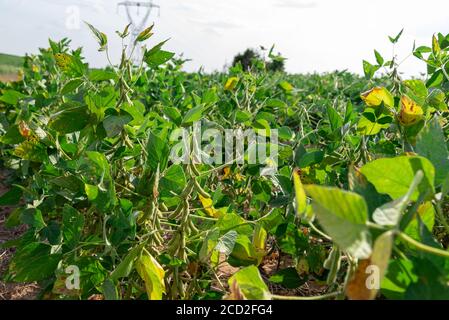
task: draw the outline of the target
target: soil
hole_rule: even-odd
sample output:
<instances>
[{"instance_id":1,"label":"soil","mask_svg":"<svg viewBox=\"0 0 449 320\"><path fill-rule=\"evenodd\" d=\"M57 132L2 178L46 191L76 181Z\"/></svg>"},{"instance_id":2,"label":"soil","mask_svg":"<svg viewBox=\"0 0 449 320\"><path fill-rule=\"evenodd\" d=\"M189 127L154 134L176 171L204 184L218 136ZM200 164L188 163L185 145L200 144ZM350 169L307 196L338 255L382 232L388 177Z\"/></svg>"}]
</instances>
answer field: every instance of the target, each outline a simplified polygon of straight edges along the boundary
<instances>
[{"instance_id":1,"label":"soil","mask_svg":"<svg viewBox=\"0 0 449 320\"><path fill-rule=\"evenodd\" d=\"M0 74L0 82L9 82L18 80L18 76L17 73L12 73L14 74Z\"/></svg>"},{"instance_id":2,"label":"soil","mask_svg":"<svg viewBox=\"0 0 449 320\"><path fill-rule=\"evenodd\" d=\"M6 271L11 257L14 252L14 249L4 249L0 248L0 300L34 300L39 292L39 288L37 284L33 283L29 284L15 283L7 283L1 280ZM20 237L26 229L23 227L12 228L10 229L5 227L6 220L9 214L13 209L12 207L0 207L0 244L13 239ZM8 186L9 172L4 169L0 168L0 195L8 191Z\"/></svg>"}]
</instances>

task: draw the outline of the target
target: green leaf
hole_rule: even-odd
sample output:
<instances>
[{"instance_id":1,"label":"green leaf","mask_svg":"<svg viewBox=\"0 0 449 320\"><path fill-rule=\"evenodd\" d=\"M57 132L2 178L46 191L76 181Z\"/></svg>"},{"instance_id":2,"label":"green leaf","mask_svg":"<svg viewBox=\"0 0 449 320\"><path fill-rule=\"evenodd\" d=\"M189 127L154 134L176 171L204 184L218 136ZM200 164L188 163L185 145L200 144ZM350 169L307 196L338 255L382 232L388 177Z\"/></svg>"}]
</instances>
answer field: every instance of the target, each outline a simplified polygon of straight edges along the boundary
<instances>
[{"instance_id":1,"label":"green leaf","mask_svg":"<svg viewBox=\"0 0 449 320\"><path fill-rule=\"evenodd\" d=\"M71 80L65 84L61 91L61 94L64 95L68 94L74 91L83 84L84 81L81 79L74 79L72 80Z\"/></svg>"},{"instance_id":2,"label":"green leaf","mask_svg":"<svg viewBox=\"0 0 449 320\"><path fill-rule=\"evenodd\" d=\"M43 243L31 243L19 249L14 256L9 267L9 273L14 281L21 282L27 282L40 281L48 278L54 275L54 273L61 258L61 254L51 254L51 246Z\"/></svg>"},{"instance_id":3,"label":"green leaf","mask_svg":"<svg viewBox=\"0 0 449 320\"><path fill-rule=\"evenodd\" d=\"M135 41L135 43L140 42L142 42L150 38L153 34L152 32L151 32L154 27L154 22L151 26L145 29L141 32L140 33L137 37Z\"/></svg>"},{"instance_id":4,"label":"green leaf","mask_svg":"<svg viewBox=\"0 0 449 320\"><path fill-rule=\"evenodd\" d=\"M64 110L56 114L50 119L49 123L49 127L54 130L62 134L66 134L75 132L80 131L89 124L90 116L86 107L78 107L70 109Z\"/></svg>"},{"instance_id":5,"label":"green leaf","mask_svg":"<svg viewBox=\"0 0 449 320\"><path fill-rule=\"evenodd\" d=\"M366 109L362 115L357 125L357 132L362 135L375 135L379 133L383 129L389 128L393 120L390 114L382 114L377 118L373 109Z\"/></svg>"},{"instance_id":6,"label":"green leaf","mask_svg":"<svg viewBox=\"0 0 449 320\"><path fill-rule=\"evenodd\" d=\"M373 184L377 191L382 194L387 194L393 199L398 199L407 193L414 180L416 173L420 170L424 173L424 177L417 190L412 195L410 199L416 201L420 193L425 194L429 193L434 194L434 181L435 171L431 162L425 158L419 157L414 157L402 156L400 157L379 159L367 164L360 169L369 182Z\"/></svg>"},{"instance_id":7,"label":"green leaf","mask_svg":"<svg viewBox=\"0 0 449 320\"><path fill-rule=\"evenodd\" d=\"M217 244L218 240L220 236L220 233L218 228L214 228L210 230L209 230L204 238L199 254L199 258L201 262L206 263L207 263Z\"/></svg>"},{"instance_id":8,"label":"green leaf","mask_svg":"<svg viewBox=\"0 0 449 320\"><path fill-rule=\"evenodd\" d=\"M366 80L372 79L376 71L378 71L380 67L379 66L375 66L368 62L369 61L363 60L363 68Z\"/></svg>"},{"instance_id":9,"label":"green leaf","mask_svg":"<svg viewBox=\"0 0 449 320\"><path fill-rule=\"evenodd\" d=\"M148 65L154 68L165 63L174 57L175 53L161 50L154 53L150 56L146 57L146 61Z\"/></svg>"},{"instance_id":10,"label":"green leaf","mask_svg":"<svg viewBox=\"0 0 449 320\"><path fill-rule=\"evenodd\" d=\"M98 82L110 80L117 80L117 76L115 72L97 69L95 69L90 72L88 77L90 81L94 82Z\"/></svg>"},{"instance_id":11,"label":"green leaf","mask_svg":"<svg viewBox=\"0 0 449 320\"><path fill-rule=\"evenodd\" d=\"M7 228L13 228L18 226L21 224L20 219L20 217L22 210L21 208L17 208L13 210L12 211L8 216L4 224L4 226ZM0 248L2 248L2 245L0 245Z\"/></svg>"},{"instance_id":12,"label":"green leaf","mask_svg":"<svg viewBox=\"0 0 449 320\"><path fill-rule=\"evenodd\" d=\"M261 255L257 252L254 245L248 236L242 235L239 234L236 239L233 249L228 261L231 265L237 267L239 266L258 265L260 262Z\"/></svg>"},{"instance_id":13,"label":"green leaf","mask_svg":"<svg viewBox=\"0 0 449 320\"><path fill-rule=\"evenodd\" d=\"M25 139L21 134L18 125L12 125L4 135L0 137L0 141L5 144L18 144L24 141L25 141Z\"/></svg>"},{"instance_id":14,"label":"green leaf","mask_svg":"<svg viewBox=\"0 0 449 320\"><path fill-rule=\"evenodd\" d=\"M435 185L438 186L442 184L449 172L449 155L444 134L439 122L438 117L435 117L431 120L430 120L417 136L416 147L416 152L420 155L430 160L435 168Z\"/></svg>"},{"instance_id":15,"label":"green leaf","mask_svg":"<svg viewBox=\"0 0 449 320\"><path fill-rule=\"evenodd\" d=\"M423 224L429 230L433 230L435 223L435 210L433 205L431 201L427 201L420 205L417 210L412 219L407 225L404 231L409 236L418 241L421 241L421 225Z\"/></svg>"},{"instance_id":16,"label":"green leaf","mask_svg":"<svg viewBox=\"0 0 449 320\"><path fill-rule=\"evenodd\" d=\"M62 237L61 236L61 230L60 225L57 221L52 220L50 221L49 221L46 227L42 229L41 234L43 237L47 239L49 244L56 246L61 244Z\"/></svg>"},{"instance_id":17,"label":"green leaf","mask_svg":"<svg viewBox=\"0 0 449 320\"><path fill-rule=\"evenodd\" d=\"M154 68L159 66L170 60L175 54L171 52L161 50L162 46L169 40L164 40L166 41L161 42L151 49L146 51L144 55L144 60L149 66Z\"/></svg>"},{"instance_id":18,"label":"green leaf","mask_svg":"<svg viewBox=\"0 0 449 320\"><path fill-rule=\"evenodd\" d=\"M379 66L383 66L384 62L384 58L381 55L377 50L374 50L374 55L375 53L376 60Z\"/></svg>"},{"instance_id":19,"label":"green leaf","mask_svg":"<svg viewBox=\"0 0 449 320\"><path fill-rule=\"evenodd\" d=\"M298 273L295 268L287 268L281 270L277 272L269 278L269 281L283 286L284 287L289 289L293 289L297 288L303 284L304 283L299 276Z\"/></svg>"},{"instance_id":20,"label":"green leaf","mask_svg":"<svg viewBox=\"0 0 449 320\"><path fill-rule=\"evenodd\" d=\"M217 94L217 87L213 87L205 91L202 96L201 100L203 104L210 105L216 103L219 99L218 95Z\"/></svg>"},{"instance_id":21,"label":"green leaf","mask_svg":"<svg viewBox=\"0 0 449 320\"><path fill-rule=\"evenodd\" d=\"M20 201L22 197L23 192L21 188L16 187L12 187L10 190L4 193L0 196L0 206L10 206L17 205Z\"/></svg>"},{"instance_id":22,"label":"green leaf","mask_svg":"<svg viewBox=\"0 0 449 320\"><path fill-rule=\"evenodd\" d=\"M312 204L314 212L318 220L325 230L332 238L335 243L343 250L348 252L356 258L365 259L371 255L371 236L368 228L366 224L368 220L368 212L366 202L360 195L350 192L334 188L310 185L305 187L307 194L313 199Z\"/></svg>"},{"instance_id":23,"label":"green leaf","mask_svg":"<svg viewBox=\"0 0 449 320\"><path fill-rule=\"evenodd\" d=\"M231 254L235 245L238 233L234 230L231 230L222 236L218 238L217 243L214 249L215 250L227 256Z\"/></svg>"},{"instance_id":24,"label":"green leaf","mask_svg":"<svg viewBox=\"0 0 449 320\"><path fill-rule=\"evenodd\" d=\"M134 266L134 263L142 251L142 249L144 245L140 244L134 248L129 251L129 252L116 268L114 270L111 274L111 278L114 282L118 281L118 279L126 277L130 274Z\"/></svg>"},{"instance_id":25,"label":"green leaf","mask_svg":"<svg viewBox=\"0 0 449 320\"><path fill-rule=\"evenodd\" d=\"M422 171L418 171L409 189L406 194L402 197L392 202L387 203L376 209L373 214L373 219L376 223L380 225L391 226L395 226L398 224L403 213L410 201L412 195L422 180L424 175Z\"/></svg>"},{"instance_id":26,"label":"green leaf","mask_svg":"<svg viewBox=\"0 0 449 320\"><path fill-rule=\"evenodd\" d=\"M129 123L129 122L133 120L131 116L125 115L127 116L109 116L104 119L103 123L103 127L105 128L107 136L109 138L118 136L122 131L125 125Z\"/></svg>"},{"instance_id":27,"label":"green leaf","mask_svg":"<svg viewBox=\"0 0 449 320\"><path fill-rule=\"evenodd\" d=\"M431 88L438 87L442 84L445 79L445 77L443 71L440 69L433 73L429 80L427 80L426 85L426 87L430 89Z\"/></svg>"},{"instance_id":28,"label":"green leaf","mask_svg":"<svg viewBox=\"0 0 449 320\"><path fill-rule=\"evenodd\" d=\"M46 226L41 211L37 209L33 208L29 208L24 210L23 210L21 214L20 219L22 223L28 225L28 226L37 230L40 230Z\"/></svg>"},{"instance_id":29,"label":"green leaf","mask_svg":"<svg viewBox=\"0 0 449 320\"><path fill-rule=\"evenodd\" d=\"M298 146L298 147L295 154L295 162L298 168L302 169L305 168L321 163L323 161L325 153L321 150L311 150L307 151L302 144Z\"/></svg>"},{"instance_id":30,"label":"green leaf","mask_svg":"<svg viewBox=\"0 0 449 320\"><path fill-rule=\"evenodd\" d=\"M444 111L448 111L448 106L445 101L446 100L446 96L444 92L441 90L436 88L432 90L431 91L426 99L426 102L432 107L438 110Z\"/></svg>"},{"instance_id":31,"label":"green leaf","mask_svg":"<svg viewBox=\"0 0 449 320\"><path fill-rule=\"evenodd\" d=\"M242 123L250 120L252 115L247 111L237 109L239 110L235 110L235 121L238 123Z\"/></svg>"},{"instance_id":32,"label":"green leaf","mask_svg":"<svg viewBox=\"0 0 449 320\"><path fill-rule=\"evenodd\" d=\"M434 55L438 55L441 51L440 45L438 40L436 36L434 35L433 34L432 41L432 51Z\"/></svg>"},{"instance_id":33,"label":"green leaf","mask_svg":"<svg viewBox=\"0 0 449 320\"><path fill-rule=\"evenodd\" d=\"M231 289L231 293L238 297L238 296L243 295L244 298L248 300L267 300L271 299L271 295L269 290L267 286L260 275L260 274L256 266L249 266L239 271L231 277L228 281L228 283Z\"/></svg>"},{"instance_id":34,"label":"green leaf","mask_svg":"<svg viewBox=\"0 0 449 320\"><path fill-rule=\"evenodd\" d=\"M428 90L424 82L421 80L413 79L415 80L408 80L404 81L405 86L410 89L409 96L415 100L421 105L423 105L428 95Z\"/></svg>"},{"instance_id":35,"label":"green leaf","mask_svg":"<svg viewBox=\"0 0 449 320\"><path fill-rule=\"evenodd\" d=\"M159 182L159 190L161 197L169 197L173 196L173 193L179 194L183 191L186 184L186 178L183 169L181 165L171 165L167 170L161 178Z\"/></svg>"},{"instance_id":36,"label":"green leaf","mask_svg":"<svg viewBox=\"0 0 449 320\"><path fill-rule=\"evenodd\" d=\"M398 42L404 30L403 28L395 37L390 37L389 35L389 38L390 42L394 44Z\"/></svg>"},{"instance_id":37,"label":"green leaf","mask_svg":"<svg viewBox=\"0 0 449 320\"><path fill-rule=\"evenodd\" d=\"M424 46L420 46L414 50L413 55L417 57L418 59L425 60L423 56L423 53L428 53L432 52L432 49L428 47Z\"/></svg>"},{"instance_id":38,"label":"green leaf","mask_svg":"<svg viewBox=\"0 0 449 320\"><path fill-rule=\"evenodd\" d=\"M173 107L163 107L162 111L164 114L165 115L177 125L181 125L182 117L180 113L177 108Z\"/></svg>"},{"instance_id":39,"label":"green leaf","mask_svg":"<svg viewBox=\"0 0 449 320\"><path fill-rule=\"evenodd\" d=\"M62 216L63 221L62 234L65 246L70 250L74 249L80 240L81 239L84 226L84 220L85 222L84 216L70 205L66 204L63 209Z\"/></svg>"},{"instance_id":40,"label":"green leaf","mask_svg":"<svg viewBox=\"0 0 449 320\"><path fill-rule=\"evenodd\" d=\"M189 110L184 116L182 123L184 125L190 125L194 122L198 121L202 118L203 106L199 106Z\"/></svg>"},{"instance_id":41,"label":"green leaf","mask_svg":"<svg viewBox=\"0 0 449 320\"><path fill-rule=\"evenodd\" d=\"M102 286L102 289L105 300L119 300L118 296L118 292L116 287L113 282L109 279L106 279Z\"/></svg>"},{"instance_id":42,"label":"green leaf","mask_svg":"<svg viewBox=\"0 0 449 320\"><path fill-rule=\"evenodd\" d=\"M381 291L383 295L390 299L399 299L403 298L405 292L409 285L417 281L418 277L414 274L413 269L413 264L411 260L406 260L401 258L397 258L390 261L387 272L381 284Z\"/></svg>"},{"instance_id":43,"label":"green leaf","mask_svg":"<svg viewBox=\"0 0 449 320\"><path fill-rule=\"evenodd\" d=\"M333 106L327 106L326 111L327 109L327 113L331 127L331 130L334 131L340 128L343 124L343 119L339 114L334 108Z\"/></svg>"},{"instance_id":44,"label":"green leaf","mask_svg":"<svg viewBox=\"0 0 449 320\"><path fill-rule=\"evenodd\" d=\"M167 142L163 140L163 139L152 132L150 132L147 148L148 153L147 164L153 171L157 170L158 166L161 171L165 170L168 160L169 152L169 148Z\"/></svg>"},{"instance_id":45,"label":"green leaf","mask_svg":"<svg viewBox=\"0 0 449 320\"><path fill-rule=\"evenodd\" d=\"M96 38L98 43L99 43L100 47L99 52L104 51L108 48L107 47L108 42L107 37L105 33L101 32L89 23L85 22L92 32Z\"/></svg>"},{"instance_id":46,"label":"green leaf","mask_svg":"<svg viewBox=\"0 0 449 320\"><path fill-rule=\"evenodd\" d=\"M96 200L98 196L99 190L98 186L95 185L85 184L85 191L87 196L89 200L90 201L92 202Z\"/></svg>"},{"instance_id":47,"label":"green leaf","mask_svg":"<svg viewBox=\"0 0 449 320\"><path fill-rule=\"evenodd\" d=\"M115 189L115 185L111 178L111 173L108 161L105 155L101 153L92 151L86 151L87 158L84 165L88 166L89 173L94 175L94 177L99 183L95 186L89 184L85 184L85 191L90 201L102 212L108 212L112 206L116 205L117 199Z\"/></svg>"},{"instance_id":48,"label":"green leaf","mask_svg":"<svg viewBox=\"0 0 449 320\"><path fill-rule=\"evenodd\" d=\"M279 83L279 87L282 89L283 89L284 92L289 93L292 91L293 91L294 87L288 82L284 80Z\"/></svg>"},{"instance_id":49,"label":"green leaf","mask_svg":"<svg viewBox=\"0 0 449 320\"><path fill-rule=\"evenodd\" d=\"M266 105L267 107L283 109L287 107L287 104L283 101L279 99L273 98L266 100Z\"/></svg>"},{"instance_id":50,"label":"green leaf","mask_svg":"<svg viewBox=\"0 0 449 320\"><path fill-rule=\"evenodd\" d=\"M16 105L20 100L26 97L25 95L17 91L13 90L7 90L3 92L3 93L0 97L0 101L4 102L4 103L12 105Z\"/></svg>"}]
</instances>

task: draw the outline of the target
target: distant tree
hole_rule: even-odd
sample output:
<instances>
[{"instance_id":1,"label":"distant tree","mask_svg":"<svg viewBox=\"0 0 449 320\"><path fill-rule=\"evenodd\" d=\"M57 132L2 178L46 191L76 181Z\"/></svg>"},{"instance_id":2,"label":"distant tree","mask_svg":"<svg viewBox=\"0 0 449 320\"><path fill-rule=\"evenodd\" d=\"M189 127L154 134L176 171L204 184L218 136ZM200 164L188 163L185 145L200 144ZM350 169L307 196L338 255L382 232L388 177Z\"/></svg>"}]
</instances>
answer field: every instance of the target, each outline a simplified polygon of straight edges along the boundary
<instances>
[{"instance_id":1,"label":"distant tree","mask_svg":"<svg viewBox=\"0 0 449 320\"><path fill-rule=\"evenodd\" d=\"M283 72L285 68L285 65L284 60L280 59L275 59L267 63L266 67L268 71L275 72Z\"/></svg>"},{"instance_id":2,"label":"distant tree","mask_svg":"<svg viewBox=\"0 0 449 320\"><path fill-rule=\"evenodd\" d=\"M268 71L273 72L283 72L285 67L284 59L280 54L274 55L273 52L274 47L272 47L268 54L268 62L262 54L255 50L250 48L246 49L243 53L239 53L234 57L232 65L234 67L239 64L241 65L244 71L248 71L251 69L256 69L263 70L264 68ZM263 52L267 50L263 47L260 48Z\"/></svg>"},{"instance_id":3,"label":"distant tree","mask_svg":"<svg viewBox=\"0 0 449 320\"><path fill-rule=\"evenodd\" d=\"M248 48L250 49L247 49L242 53L237 54L234 58L232 65L232 66L236 66L239 62L241 65L243 70L245 71L249 71L253 65L255 60L260 60L261 58L259 53L253 49Z\"/></svg>"},{"instance_id":4,"label":"distant tree","mask_svg":"<svg viewBox=\"0 0 449 320\"><path fill-rule=\"evenodd\" d=\"M284 72L285 66L285 60L286 60L280 53L276 54L273 53L274 49L274 44L269 51L268 53L268 57L270 60L266 65L267 70L273 72Z\"/></svg>"}]
</instances>

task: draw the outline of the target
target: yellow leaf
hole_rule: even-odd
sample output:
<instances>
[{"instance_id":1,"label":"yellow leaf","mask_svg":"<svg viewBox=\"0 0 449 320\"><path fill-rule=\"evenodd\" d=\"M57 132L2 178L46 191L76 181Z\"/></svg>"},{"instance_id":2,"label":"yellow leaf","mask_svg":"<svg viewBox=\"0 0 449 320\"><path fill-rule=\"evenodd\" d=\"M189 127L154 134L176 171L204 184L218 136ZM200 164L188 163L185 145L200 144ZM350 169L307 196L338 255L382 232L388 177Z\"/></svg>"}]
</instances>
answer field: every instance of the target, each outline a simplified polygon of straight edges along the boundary
<instances>
[{"instance_id":1,"label":"yellow leaf","mask_svg":"<svg viewBox=\"0 0 449 320\"><path fill-rule=\"evenodd\" d=\"M267 235L267 231L262 227L260 225L256 225L254 232L253 241L254 247L255 245L256 250L265 251Z\"/></svg>"},{"instance_id":2,"label":"yellow leaf","mask_svg":"<svg viewBox=\"0 0 449 320\"><path fill-rule=\"evenodd\" d=\"M308 262L306 258L302 257L298 262L296 266L296 269L299 275L308 274L309 274L310 270L310 267Z\"/></svg>"},{"instance_id":3,"label":"yellow leaf","mask_svg":"<svg viewBox=\"0 0 449 320\"><path fill-rule=\"evenodd\" d=\"M371 296L371 290L367 288L366 283L369 275L366 271L368 267L372 264L369 258L364 260L359 260L357 268L353 276L346 286L346 296L351 300L370 300Z\"/></svg>"},{"instance_id":4,"label":"yellow leaf","mask_svg":"<svg viewBox=\"0 0 449 320\"><path fill-rule=\"evenodd\" d=\"M218 218L222 215L221 212L213 207L213 202L211 198L206 198L204 197L200 194L198 194L200 202L202 203L203 207L207 214L211 216L211 217Z\"/></svg>"},{"instance_id":5,"label":"yellow leaf","mask_svg":"<svg viewBox=\"0 0 449 320\"><path fill-rule=\"evenodd\" d=\"M296 168L293 172L293 179L295 191L295 199L296 211L298 216L302 216L306 210L307 204L307 197L300 178L300 170Z\"/></svg>"},{"instance_id":6,"label":"yellow leaf","mask_svg":"<svg viewBox=\"0 0 449 320\"><path fill-rule=\"evenodd\" d=\"M372 107L376 107L382 104L382 102L387 106L393 108L394 106L394 99L390 92L385 88L383 87L376 87L366 92L361 94L361 99L365 102L367 106Z\"/></svg>"},{"instance_id":7,"label":"yellow leaf","mask_svg":"<svg viewBox=\"0 0 449 320\"><path fill-rule=\"evenodd\" d=\"M73 61L72 57L68 54L64 53L57 53L59 54L55 54L55 57L56 63L62 70L67 71L70 67Z\"/></svg>"},{"instance_id":8,"label":"yellow leaf","mask_svg":"<svg viewBox=\"0 0 449 320\"><path fill-rule=\"evenodd\" d=\"M228 179L230 177L231 173L231 169L230 167L226 167L223 169L224 175L223 174L222 179Z\"/></svg>"},{"instance_id":9,"label":"yellow leaf","mask_svg":"<svg viewBox=\"0 0 449 320\"><path fill-rule=\"evenodd\" d=\"M289 92L291 92L294 88L289 82L285 81L281 81L279 84L279 85L284 91L288 93Z\"/></svg>"},{"instance_id":10,"label":"yellow leaf","mask_svg":"<svg viewBox=\"0 0 449 320\"><path fill-rule=\"evenodd\" d=\"M164 280L165 272L155 258L151 256L148 252L143 252L139 259L136 262L136 269L141 278L144 280L147 294L149 300L162 300L162 297L165 292L165 284Z\"/></svg>"},{"instance_id":11,"label":"yellow leaf","mask_svg":"<svg viewBox=\"0 0 449 320\"><path fill-rule=\"evenodd\" d=\"M399 117L399 122L404 126L410 126L417 123L418 122L423 118L423 113L424 115L423 109L417 103L406 96L402 96L401 101L401 109Z\"/></svg>"},{"instance_id":12,"label":"yellow leaf","mask_svg":"<svg viewBox=\"0 0 449 320\"><path fill-rule=\"evenodd\" d=\"M346 295L351 300L371 300L375 299L385 274L387 270L394 242L394 235L393 231L387 231L376 239L373 250L372 256L368 259L360 260L357 269L352 278L348 283L346 289Z\"/></svg>"},{"instance_id":13,"label":"yellow leaf","mask_svg":"<svg viewBox=\"0 0 449 320\"><path fill-rule=\"evenodd\" d=\"M239 78L235 77L230 77L227 81L224 87L225 90L230 91L234 89L237 85L239 81Z\"/></svg>"},{"instance_id":14,"label":"yellow leaf","mask_svg":"<svg viewBox=\"0 0 449 320\"><path fill-rule=\"evenodd\" d=\"M371 270L373 276L377 276L379 279L374 279L377 283L371 283L372 288L370 294L370 298L371 300L375 299L379 288L377 285L381 286L380 285L385 275L386 274L392 251L394 242L394 235L393 231L388 231L383 234L377 238L374 244L373 251L372 255L370 259L372 266L378 268Z\"/></svg>"}]
</instances>

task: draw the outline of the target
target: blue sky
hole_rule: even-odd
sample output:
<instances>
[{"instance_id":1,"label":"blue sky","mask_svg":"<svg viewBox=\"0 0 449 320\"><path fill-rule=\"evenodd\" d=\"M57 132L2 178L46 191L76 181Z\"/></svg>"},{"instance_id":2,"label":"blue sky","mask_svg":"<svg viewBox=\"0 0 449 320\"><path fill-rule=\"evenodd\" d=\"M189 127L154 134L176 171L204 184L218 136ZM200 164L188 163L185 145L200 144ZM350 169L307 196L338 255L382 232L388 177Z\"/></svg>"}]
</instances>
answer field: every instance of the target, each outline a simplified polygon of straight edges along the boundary
<instances>
[{"instance_id":1,"label":"blue sky","mask_svg":"<svg viewBox=\"0 0 449 320\"><path fill-rule=\"evenodd\" d=\"M154 0L161 6L160 17L155 11L151 18L156 24L156 34L149 44L169 38L166 48L191 59L184 67L188 70L196 70L202 65L207 71L222 70L224 65L231 62L234 55L247 47L270 46L275 43L277 49L287 58L287 70L291 72L320 72L345 69L362 73L362 59L374 60L373 51L374 47L389 59L393 53L387 37L405 28L404 35L395 52L400 60L407 57L415 40L418 45L428 45L433 32L449 33L449 0L376 0L229 0L225 1L201 0ZM79 19L88 21L110 36L112 58L118 59L121 45L114 32L127 24L125 11L116 7L119 1L109 0L0 0L0 52L16 54L33 53L40 47L47 47L47 38L58 39L69 36L74 47L82 46L89 62L96 67L104 65L104 56L96 51L96 43L83 23L78 29L72 19L79 14ZM425 65L411 56L400 67L408 75L416 75L425 70Z\"/></svg>"}]
</instances>

